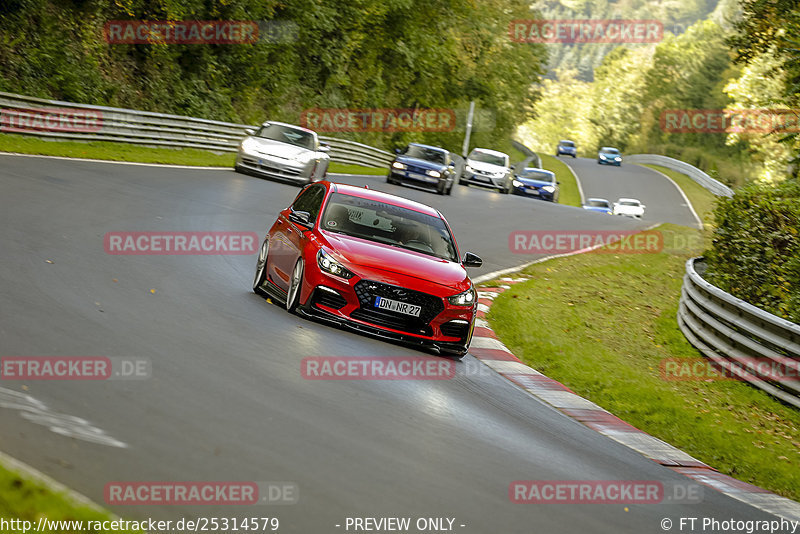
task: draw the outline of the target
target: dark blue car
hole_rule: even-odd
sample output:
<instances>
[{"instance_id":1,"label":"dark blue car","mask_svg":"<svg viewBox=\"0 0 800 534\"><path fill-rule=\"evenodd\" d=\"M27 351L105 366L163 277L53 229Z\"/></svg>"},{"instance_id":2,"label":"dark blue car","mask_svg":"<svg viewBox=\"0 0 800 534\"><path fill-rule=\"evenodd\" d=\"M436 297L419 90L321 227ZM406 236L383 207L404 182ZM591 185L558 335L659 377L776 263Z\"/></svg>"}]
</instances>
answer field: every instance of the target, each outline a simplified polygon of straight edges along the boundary
<instances>
[{"instance_id":1,"label":"dark blue car","mask_svg":"<svg viewBox=\"0 0 800 534\"><path fill-rule=\"evenodd\" d=\"M563 154L565 155L572 156L574 159L576 156L577 150L576 146L574 142L570 140L561 140L557 146L556 151L556 155L557 157Z\"/></svg>"},{"instance_id":2,"label":"dark blue car","mask_svg":"<svg viewBox=\"0 0 800 534\"><path fill-rule=\"evenodd\" d=\"M536 168L524 168L520 173L516 174L512 183L514 193L520 195L541 199L546 201L557 202L560 190L554 173L547 170Z\"/></svg>"},{"instance_id":3,"label":"dark blue car","mask_svg":"<svg viewBox=\"0 0 800 534\"><path fill-rule=\"evenodd\" d=\"M428 189L433 189L440 194L451 194L455 178L455 164L452 159L449 151L443 148L415 143L411 143L403 150L396 149L397 156L391 164L387 179L387 183L398 184L405 183Z\"/></svg>"}]
</instances>

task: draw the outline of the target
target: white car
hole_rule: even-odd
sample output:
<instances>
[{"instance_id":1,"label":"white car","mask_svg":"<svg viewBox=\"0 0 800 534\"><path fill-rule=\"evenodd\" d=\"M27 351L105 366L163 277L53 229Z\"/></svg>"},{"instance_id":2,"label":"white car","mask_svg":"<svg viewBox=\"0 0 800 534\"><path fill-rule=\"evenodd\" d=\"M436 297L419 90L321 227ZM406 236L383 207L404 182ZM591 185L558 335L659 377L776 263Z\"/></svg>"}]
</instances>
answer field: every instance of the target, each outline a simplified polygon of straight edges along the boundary
<instances>
[{"instance_id":1,"label":"white car","mask_svg":"<svg viewBox=\"0 0 800 534\"><path fill-rule=\"evenodd\" d=\"M501 193L507 194L511 191L513 178L509 155L498 151L481 148L474 148L466 158L459 184L464 185L473 184L496 189Z\"/></svg>"},{"instance_id":2,"label":"white car","mask_svg":"<svg viewBox=\"0 0 800 534\"><path fill-rule=\"evenodd\" d=\"M234 170L239 172L280 179L306 184L322 180L326 176L330 159L328 153L330 149L326 144L320 142L316 133L309 129L280 122L270 121L263 123L257 131L246 130L247 136L240 144Z\"/></svg>"},{"instance_id":3,"label":"white car","mask_svg":"<svg viewBox=\"0 0 800 534\"><path fill-rule=\"evenodd\" d=\"M620 215L640 219L643 217L646 206L636 199L626 198L620 198L615 204L614 202L613 211L614 215Z\"/></svg>"}]
</instances>

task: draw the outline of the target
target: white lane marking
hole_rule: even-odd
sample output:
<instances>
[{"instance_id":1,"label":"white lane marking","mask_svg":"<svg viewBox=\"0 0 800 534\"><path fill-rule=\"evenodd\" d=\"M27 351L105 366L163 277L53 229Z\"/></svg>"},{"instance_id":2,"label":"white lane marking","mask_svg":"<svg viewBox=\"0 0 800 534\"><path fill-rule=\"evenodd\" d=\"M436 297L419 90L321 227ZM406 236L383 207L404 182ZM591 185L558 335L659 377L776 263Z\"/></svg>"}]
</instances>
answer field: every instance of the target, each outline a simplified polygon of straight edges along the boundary
<instances>
[{"instance_id":1,"label":"white lane marking","mask_svg":"<svg viewBox=\"0 0 800 534\"><path fill-rule=\"evenodd\" d=\"M53 156L33 154L27 154L11 152L0 152L0 155L4 155L24 157L53 159L58 160L76 161L98 163L107 163L125 165L130 165L167 168L184 169L228 171L233 172L233 166L218 166L214 167L204 166L177 165L169 164L147 163L107 160L84 158L80 158L57 156Z\"/></svg>"},{"instance_id":2,"label":"white lane marking","mask_svg":"<svg viewBox=\"0 0 800 534\"><path fill-rule=\"evenodd\" d=\"M494 360L480 359L481 362L490 367L501 374L522 374L544 376L539 372L524 364L518 361L500 360Z\"/></svg>"},{"instance_id":3,"label":"white lane marking","mask_svg":"<svg viewBox=\"0 0 800 534\"><path fill-rule=\"evenodd\" d=\"M534 395L557 408L564 409L582 409L599 410L604 411L600 406L586 399L568 391L560 390L544 390L537 388L530 391Z\"/></svg>"},{"instance_id":4,"label":"white lane marking","mask_svg":"<svg viewBox=\"0 0 800 534\"><path fill-rule=\"evenodd\" d=\"M704 227L703 223L699 217L690 201L680 186L671 178L667 175L655 169L639 164L635 164L657 173L671 182L679 192L688 207L694 218L697 224L698 229L702 230Z\"/></svg>"},{"instance_id":5,"label":"white lane marking","mask_svg":"<svg viewBox=\"0 0 800 534\"><path fill-rule=\"evenodd\" d=\"M479 303L478 306L478 311L486 313L489 311L489 307L486 305L482 303Z\"/></svg>"},{"instance_id":6,"label":"white lane marking","mask_svg":"<svg viewBox=\"0 0 800 534\"><path fill-rule=\"evenodd\" d=\"M470 347L473 348L500 350L511 354L511 352L503 343L498 340L494 338L488 337L473 337Z\"/></svg>"},{"instance_id":7,"label":"white lane marking","mask_svg":"<svg viewBox=\"0 0 800 534\"><path fill-rule=\"evenodd\" d=\"M572 168L569 164L565 163L564 164L569 170L572 174L575 179L579 192L582 207L585 202L585 198L581 183L579 178L576 172Z\"/></svg>"},{"instance_id":8,"label":"white lane marking","mask_svg":"<svg viewBox=\"0 0 800 534\"><path fill-rule=\"evenodd\" d=\"M22 418L34 423L47 427L51 431L60 435L98 444L121 448L127 448L127 444L115 439L107 434L101 429L91 424L87 420L77 417L59 413L51 410L42 402L29 395L5 388L0 388L0 407L17 411Z\"/></svg>"}]
</instances>

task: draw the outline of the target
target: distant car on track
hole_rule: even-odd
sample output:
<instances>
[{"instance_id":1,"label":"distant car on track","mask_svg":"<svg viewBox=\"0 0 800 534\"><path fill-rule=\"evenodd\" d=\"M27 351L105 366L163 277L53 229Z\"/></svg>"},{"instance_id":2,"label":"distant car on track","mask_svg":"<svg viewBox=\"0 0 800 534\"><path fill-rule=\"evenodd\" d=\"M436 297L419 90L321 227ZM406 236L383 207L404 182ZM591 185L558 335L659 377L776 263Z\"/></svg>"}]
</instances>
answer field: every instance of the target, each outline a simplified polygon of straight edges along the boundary
<instances>
[{"instance_id":1,"label":"distant car on track","mask_svg":"<svg viewBox=\"0 0 800 534\"><path fill-rule=\"evenodd\" d=\"M316 133L309 129L280 122L269 121L263 123L256 131L247 130L248 135L240 144L235 164L235 171L305 184L322 180L326 177L330 159L328 146L320 142Z\"/></svg>"},{"instance_id":2,"label":"distant car on track","mask_svg":"<svg viewBox=\"0 0 800 534\"><path fill-rule=\"evenodd\" d=\"M614 204L613 211L614 215L619 215L641 219L644 214L646 206L636 199L626 198L621 198Z\"/></svg>"},{"instance_id":3,"label":"distant car on track","mask_svg":"<svg viewBox=\"0 0 800 534\"><path fill-rule=\"evenodd\" d=\"M577 150L576 146L574 142L570 140L561 140L558 144L556 150L556 157L561 156L562 154L570 156L574 158L576 157Z\"/></svg>"},{"instance_id":4,"label":"distant car on track","mask_svg":"<svg viewBox=\"0 0 800 534\"><path fill-rule=\"evenodd\" d=\"M390 169L387 178L387 183L407 183L433 189L440 194L451 194L455 179L455 164L451 157L450 152L443 148L415 143L411 143L403 150L396 149L397 156L390 165Z\"/></svg>"},{"instance_id":5,"label":"distant car on track","mask_svg":"<svg viewBox=\"0 0 800 534\"><path fill-rule=\"evenodd\" d=\"M459 184L464 185L472 184L497 189L500 193L507 194L512 190L512 170L510 166L510 159L508 155L502 152L481 148L474 148L467 157Z\"/></svg>"},{"instance_id":6,"label":"distant car on track","mask_svg":"<svg viewBox=\"0 0 800 534\"><path fill-rule=\"evenodd\" d=\"M267 234L259 251L253 288L256 293L271 296L289 310L376 335L438 350L441 354L460 357L466 354L471 340L477 311L477 293L465 267L479 267L483 260L468 251L461 260L458 248L448 224L440 212L423 204L385 193L343 184L323 181L306 186L291 205L281 212Z\"/></svg>"},{"instance_id":7,"label":"distant car on track","mask_svg":"<svg viewBox=\"0 0 800 534\"><path fill-rule=\"evenodd\" d=\"M600 198L588 198L585 203L582 207L587 210L608 214L610 215L613 214L613 206L608 200Z\"/></svg>"},{"instance_id":8,"label":"distant car on track","mask_svg":"<svg viewBox=\"0 0 800 534\"><path fill-rule=\"evenodd\" d=\"M613 147L602 147L598 153L598 164L608 164L612 165L621 166L622 161L622 157L618 149Z\"/></svg>"},{"instance_id":9,"label":"distant car on track","mask_svg":"<svg viewBox=\"0 0 800 534\"><path fill-rule=\"evenodd\" d=\"M545 169L535 168L525 168L515 176L512 182L514 194L533 197L552 202L557 202L560 194L559 182L557 181L554 173Z\"/></svg>"}]
</instances>

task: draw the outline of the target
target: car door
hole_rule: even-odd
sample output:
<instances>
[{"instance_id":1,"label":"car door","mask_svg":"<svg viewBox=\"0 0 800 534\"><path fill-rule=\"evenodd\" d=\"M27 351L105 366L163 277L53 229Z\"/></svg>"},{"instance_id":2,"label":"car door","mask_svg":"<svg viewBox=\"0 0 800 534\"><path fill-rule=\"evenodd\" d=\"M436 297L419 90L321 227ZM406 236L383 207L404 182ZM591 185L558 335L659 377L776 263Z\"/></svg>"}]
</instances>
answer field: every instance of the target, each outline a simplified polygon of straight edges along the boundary
<instances>
[{"instance_id":1,"label":"car door","mask_svg":"<svg viewBox=\"0 0 800 534\"><path fill-rule=\"evenodd\" d=\"M276 223L271 243L272 250L270 263L268 270L273 283L283 291L288 291L289 279L295 264L308 242L308 235L318 216L325 196L326 189L324 185L316 183L308 186L300 193L291 206L281 212ZM309 213L312 225L309 229L298 223L293 222L290 218L291 211L303 211Z\"/></svg>"}]
</instances>

